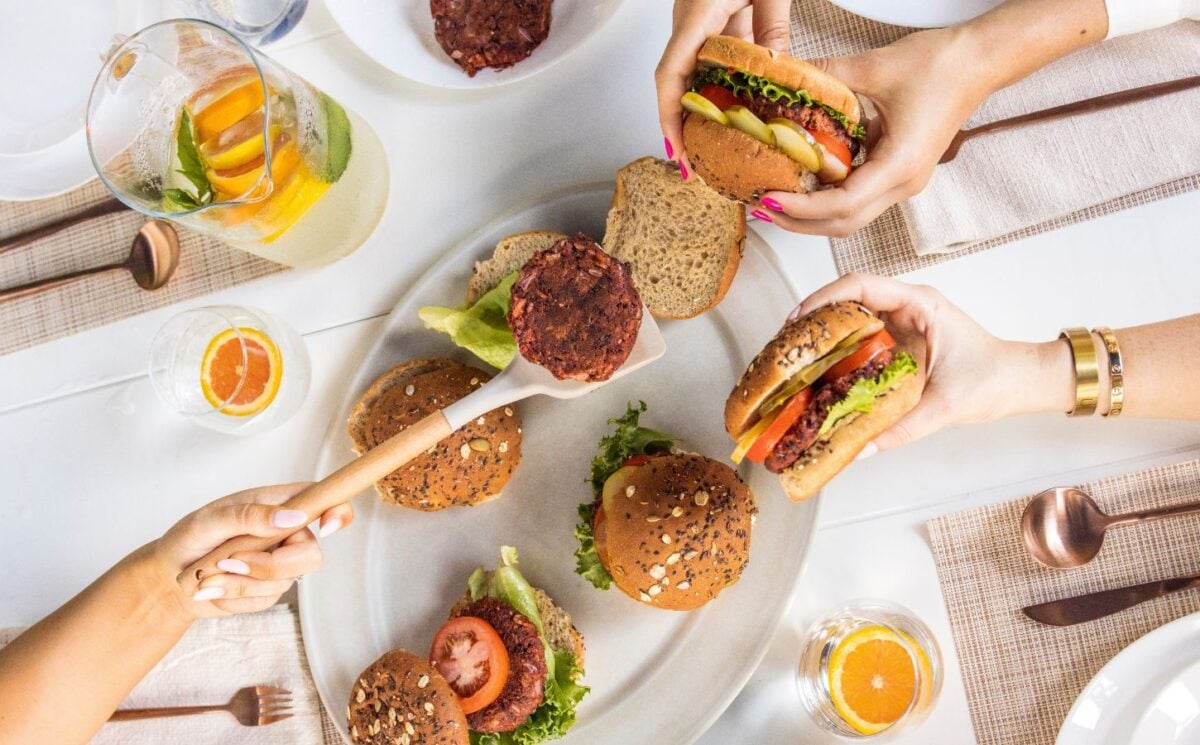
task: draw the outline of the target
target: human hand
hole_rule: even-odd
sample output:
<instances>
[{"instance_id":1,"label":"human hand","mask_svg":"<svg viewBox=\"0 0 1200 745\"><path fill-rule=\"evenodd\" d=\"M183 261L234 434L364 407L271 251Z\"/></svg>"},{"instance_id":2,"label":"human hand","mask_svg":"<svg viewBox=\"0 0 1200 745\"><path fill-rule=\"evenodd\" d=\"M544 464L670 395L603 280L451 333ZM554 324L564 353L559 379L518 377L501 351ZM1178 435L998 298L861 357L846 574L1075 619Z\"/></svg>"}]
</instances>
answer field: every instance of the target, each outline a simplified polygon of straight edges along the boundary
<instances>
[{"instance_id":1,"label":"human hand","mask_svg":"<svg viewBox=\"0 0 1200 745\"><path fill-rule=\"evenodd\" d=\"M893 279L864 274L848 274L811 294L791 315L789 320L835 301L857 301L880 316L899 345L912 353L917 360L924 390L917 406L865 448L863 456L905 445L954 424L990 422L1014 414L1069 410L1072 397L1070 353L1062 342L1035 344L1001 340L991 334L932 287L907 284Z\"/></svg>"},{"instance_id":2,"label":"human hand","mask_svg":"<svg viewBox=\"0 0 1200 745\"><path fill-rule=\"evenodd\" d=\"M672 33L655 73L661 127L664 135L664 145L668 159L678 159L683 179L690 179L689 165L682 144L682 123L683 111L680 101L687 89L690 78L695 69L697 54L708 37L720 34L736 36L785 53L789 52L791 0L676 0L673 11Z\"/></svg>"},{"instance_id":3,"label":"human hand","mask_svg":"<svg viewBox=\"0 0 1200 745\"><path fill-rule=\"evenodd\" d=\"M318 570L322 563L322 552L312 532L306 527L281 540L278 546L268 551L239 553L217 563L222 572L204 578L195 594L189 597L176 579L183 570L230 539L242 535L265 537L283 536L308 522L305 513L280 506L309 485L299 483L250 489L223 497L186 516L150 545L144 553L152 564L156 581L167 584L186 617L199 618L262 610L273 605L299 576ZM328 510L320 518L320 534L326 536L350 524L355 516L348 502Z\"/></svg>"}]
</instances>

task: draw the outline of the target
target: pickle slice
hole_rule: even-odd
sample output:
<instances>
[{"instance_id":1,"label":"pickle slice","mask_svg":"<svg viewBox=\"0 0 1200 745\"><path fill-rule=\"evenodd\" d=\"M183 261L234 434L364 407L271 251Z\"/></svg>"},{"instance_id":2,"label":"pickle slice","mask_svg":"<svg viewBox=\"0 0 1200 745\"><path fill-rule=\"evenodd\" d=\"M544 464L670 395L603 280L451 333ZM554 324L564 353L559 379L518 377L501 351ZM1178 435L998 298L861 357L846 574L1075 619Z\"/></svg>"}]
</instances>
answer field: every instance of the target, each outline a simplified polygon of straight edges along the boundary
<instances>
[{"instance_id":1,"label":"pickle slice","mask_svg":"<svg viewBox=\"0 0 1200 745\"><path fill-rule=\"evenodd\" d=\"M732 106L724 111L731 125L769 146L775 146L775 139L773 134L762 121L748 109L742 106Z\"/></svg>"},{"instance_id":2,"label":"pickle slice","mask_svg":"<svg viewBox=\"0 0 1200 745\"><path fill-rule=\"evenodd\" d=\"M778 117L769 120L766 125L775 137L775 145L792 159L799 163L808 171L816 173L821 169L823 159L818 144L810 134L794 122L786 118Z\"/></svg>"},{"instance_id":3,"label":"pickle slice","mask_svg":"<svg viewBox=\"0 0 1200 745\"><path fill-rule=\"evenodd\" d=\"M696 92L686 92L680 101L684 109L690 112L698 114L713 121L726 126L730 126L730 119L713 102Z\"/></svg>"}]
</instances>

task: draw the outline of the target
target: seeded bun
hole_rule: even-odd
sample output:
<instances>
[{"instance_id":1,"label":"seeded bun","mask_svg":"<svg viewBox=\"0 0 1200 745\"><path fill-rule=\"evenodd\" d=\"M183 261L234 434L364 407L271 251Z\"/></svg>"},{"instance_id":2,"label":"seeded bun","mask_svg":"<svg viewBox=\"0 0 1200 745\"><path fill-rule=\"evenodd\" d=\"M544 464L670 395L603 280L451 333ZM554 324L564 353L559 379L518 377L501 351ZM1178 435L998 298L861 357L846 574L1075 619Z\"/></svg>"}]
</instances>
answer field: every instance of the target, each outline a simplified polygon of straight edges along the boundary
<instances>
[{"instance_id":1,"label":"seeded bun","mask_svg":"<svg viewBox=\"0 0 1200 745\"><path fill-rule=\"evenodd\" d=\"M751 362L727 399L725 409L725 428L736 441L759 420L758 408L795 374L831 351L844 339L857 332L873 333L883 328L883 322L862 305L854 302L837 302L817 309L807 315L787 323Z\"/></svg>"},{"instance_id":2,"label":"seeded bun","mask_svg":"<svg viewBox=\"0 0 1200 745\"><path fill-rule=\"evenodd\" d=\"M894 388L876 399L871 412L847 416L833 430L828 440L819 440L804 453L799 460L779 475L785 491L790 499L797 502L805 500L816 494L823 486L854 460L867 444L898 421L917 404L921 394L921 386L917 375L908 375Z\"/></svg>"},{"instance_id":3,"label":"seeded bun","mask_svg":"<svg viewBox=\"0 0 1200 745\"><path fill-rule=\"evenodd\" d=\"M427 660L404 650L394 650L385 654L363 671L351 689L347 713L351 741L356 745L468 745L469 739L467 722L457 697L446 681Z\"/></svg>"},{"instance_id":4,"label":"seeded bun","mask_svg":"<svg viewBox=\"0 0 1200 745\"><path fill-rule=\"evenodd\" d=\"M698 66L734 68L769 80L779 85L795 90L804 90L815 100L845 115L852 126L859 123L861 118L861 107L853 92L837 78L807 62L736 37L726 36L713 36L706 41L698 54Z\"/></svg>"},{"instance_id":5,"label":"seeded bun","mask_svg":"<svg viewBox=\"0 0 1200 745\"><path fill-rule=\"evenodd\" d=\"M723 589L737 581L749 559L751 531L756 508L752 492L728 465L691 453L656 456L640 467L620 471L629 478L612 498L613 509L605 511L602 527L607 567L619 589L633 598L662 609L686 611L696 609L716 597Z\"/></svg>"},{"instance_id":6,"label":"seeded bun","mask_svg":"<svg viewBox=\"0 0 1200 745\"><path fill-rule=\"evenodd\" d=\"M750 204L757 203L763 194L772 190L805 193L818 189L819 184L816 175L780 150L765 144L736 128L723 125L696 114L688 114L684 120L683 133L684 148L695 171L707 185L728 199Z\"/></svg>"},{"instance_id":7,"label":"seeded bun","mask_svg":"<svg viewBox=\"0 0 1200 745\"><path fill-rule=\"evenodd\" d=\"M553 649L570 651L575 658L580 669L584 667L586 652L583 636L574 625L572 617L552 600L545 592L538 588L534 588L535 599L545 632L546 640ZM448 615L448 619L459 617L472 602L469 589L453 606Z\"/></svg>"},{"instance_id":8,"label":"seeded bun","mask_svg":"<svg viewBox=\"0 0 1200 745\"><path fill-rule=\"evenodd\" d=\"M521 449L521 420L516 405L491 411L456 431L428 451L376 483L376 489L385 502L425 511L435 511L456 506L472 506L497 497L519 464ZM446 358L431 358L401 363L378 378L363 395L349 419L348 428L355 452L361 454L427 415L464 397L491 378L490 374Z\"/></svg>"}]
</instances>

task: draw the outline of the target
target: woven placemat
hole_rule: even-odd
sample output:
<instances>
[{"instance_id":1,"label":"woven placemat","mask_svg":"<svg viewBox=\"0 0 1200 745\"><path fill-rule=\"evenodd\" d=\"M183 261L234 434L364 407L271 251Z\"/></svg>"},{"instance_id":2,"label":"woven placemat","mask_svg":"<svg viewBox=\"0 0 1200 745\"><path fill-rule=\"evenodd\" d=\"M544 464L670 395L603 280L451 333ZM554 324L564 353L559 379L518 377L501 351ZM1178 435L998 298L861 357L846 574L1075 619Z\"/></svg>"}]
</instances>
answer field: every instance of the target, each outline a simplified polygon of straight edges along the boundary
<instances>
[{"instance_id":1,"label":"woven placemat","mask_svg":"<svg viewBox=\"0 0 1200 745\"><path fill-rule=\"evenodd\" d=\"M1200 189L1200 174L1175 180L967 246L955 252L919 256L915 253L902 210L893 205L866 227L851 236L831 239L834 260L839 274L858 272L895 276L1046 232L1144 204ZM811 58L847 55L886 45L918 29L888 25L854 15L825 0L794 0L791 12L791 51L794 57Z\"/></svg>"},{"instance_id":2,"label":"woven placemat","mask_svg":"<svg viewBox=\"0 0 1200 745\"><path fill-rule=\"evenodd\" d=\"M1020 539L1020 517L1030 497L935 518L928 523L933 554L951 625L978 745L1050 745L1074 701L1094 674L1123 648L1155 628L1200 609L1200 592L1175 593L1096 621L1060 628L1041 625L1025 617L1018 609L1035 603L1200 572L1200 516L1185 516L1110 530L1100 554L1086 566L1070 570L1048 570L1028 556ZM1081 484L1107 514L1115 514L1200 500L1200 459Z\"/></svg>"},{"instance_id":3,"label":"woven placemat","mask_svg":"<svg viewBox=\"0 0 1200 745\"><path fill-rule=\"evenodd\" d=\"M166 287L151 292L140 289L127 272L108 272L30 297L0 303L0 355L6 354L278 272L287 268L256 257L176 225L181 245L180 265ZM85 268L123 260L128 254L134 236L147 217L128 210L91 220L0 255L0 282L7 288ZM111 198L99 180L64 195L34 202L0 202L0 239L56 221Z\"/></svg>"}]
</instances>

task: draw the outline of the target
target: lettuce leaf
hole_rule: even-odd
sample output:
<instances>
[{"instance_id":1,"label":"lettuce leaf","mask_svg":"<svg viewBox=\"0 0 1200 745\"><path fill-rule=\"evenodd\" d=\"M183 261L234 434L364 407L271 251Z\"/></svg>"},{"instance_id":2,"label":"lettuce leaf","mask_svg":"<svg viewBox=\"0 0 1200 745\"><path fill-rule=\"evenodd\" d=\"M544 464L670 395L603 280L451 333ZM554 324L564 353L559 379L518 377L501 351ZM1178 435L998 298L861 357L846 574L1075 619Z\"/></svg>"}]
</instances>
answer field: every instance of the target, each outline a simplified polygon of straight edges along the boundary
<instances>
[{"instance_id":1,"label":"lettuce leaf","mask_svg":"<svg viewBox=\"0 0 1200 745\"><path fill-rule=\"evenodd\" d=\"M510 546L502 546L500 563L493 571L486 571L481 567L477 567L467 581L473 602L485 597L491 597L506 603L529 619L544 638L544 628L533 589L516 567L518 560L517 550Z\"/></svg>"},{"instance_id":2,"label":"lettuce leaf","mask_svg":"<svg viewBox=\"0 0 1200 745\"><path fill-rule=\"evenodd\" d=\"M866 140L866 130L861 124L851 125L845 114L825 104L815 100L807 91L791 89L777 84L765 78L741 71L733 71L718 67L704 69L693 81L693 91L707 84L715 84L727 88L738 96L763 97L774 103L782 102L787 105L817 106L824 110L848 132L855 139L861 141Z\"/></svg>"},{"instance_id":3,"label":"lettuce leaf","mask_svg":"<svg viewBox=\"0 0 1200 745\"><path fill-rule=\"evenodd\" d=\"M470 351L486 363L498 369L504 369L517 354L517 345L507 321L512 286L519 272L513 272L507 276L494 288L480 297L474 305L456 308L429 306L420 308L418 314L426 327L449 335L456 345Z\"/></svg>"},{"instance_id":4,"label":"lettuce leaf","mask_svg":"<svg viewBox=\"0 0 1200 745\"><path fill-rule=\"evenodd\" d=\"M818 436L823 439L836 426L838 422L853 413L858 412L868 413L872 410L875 399L895 386L904 378L917 372L917 365L912 355L904 350L895 355L891 363L882 370L879 376L873 379L863 379L856 382L851 388L844 399L834 404L829 410Z\"/></svg>"},{"instance_id":5,"label":"lettuce leaf","mask_svg":"<svg viewBox=\"0 0 1200 745\"><path fill-rule=\"evenodd\" d=\"M593 522L595 510L594 503L579 504L578 511L581 522L574 527L574 536L580 545L574 554L576 565L576 573L582 576L598 589L606 590L611 587L613 580L612 576L603 565L596 550L593 532Z\"/></svg>"}]
</instances>

